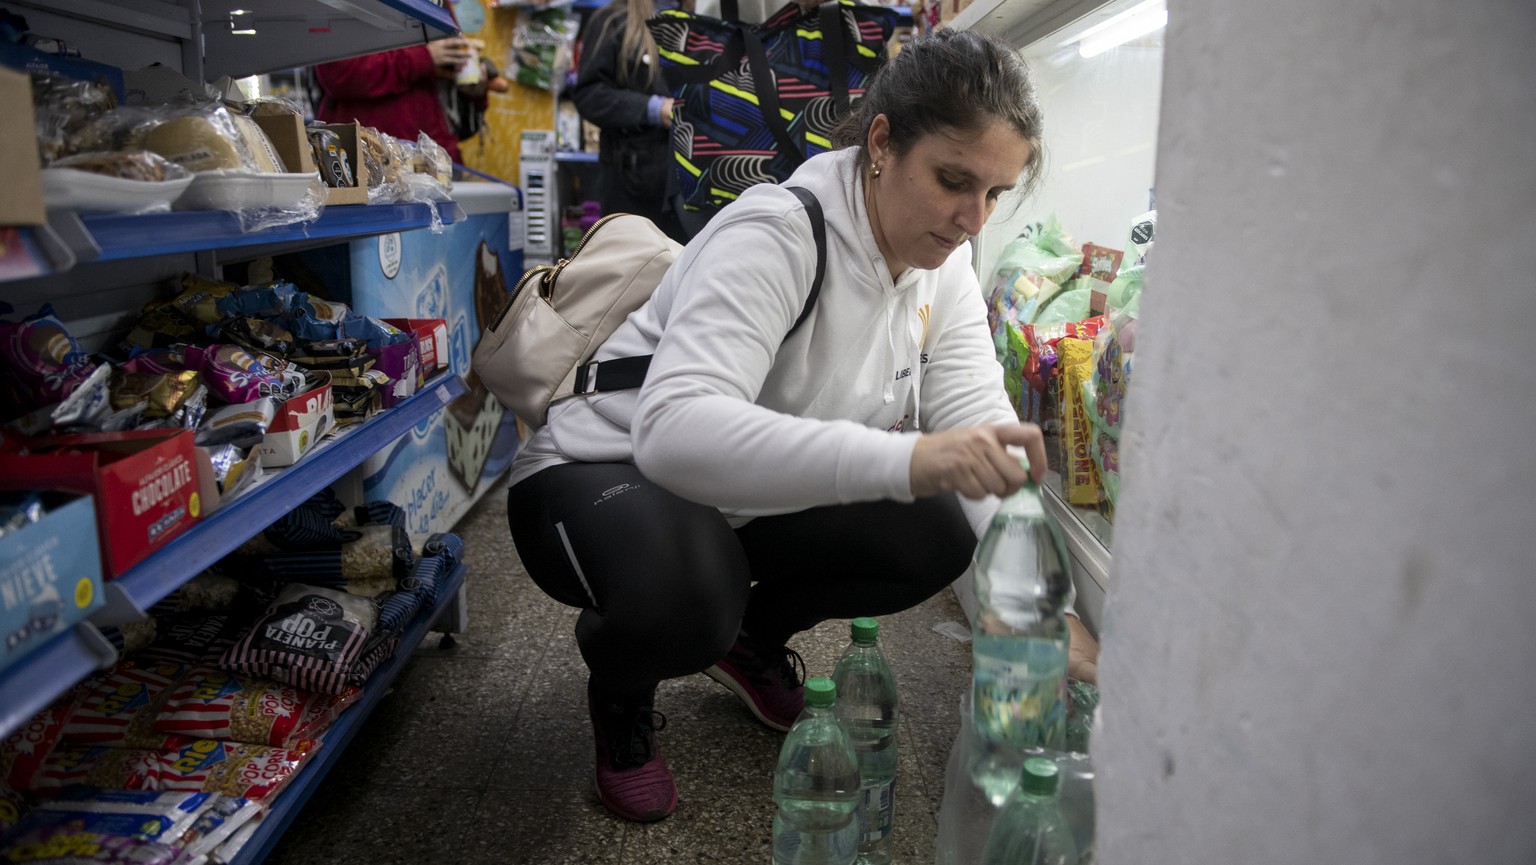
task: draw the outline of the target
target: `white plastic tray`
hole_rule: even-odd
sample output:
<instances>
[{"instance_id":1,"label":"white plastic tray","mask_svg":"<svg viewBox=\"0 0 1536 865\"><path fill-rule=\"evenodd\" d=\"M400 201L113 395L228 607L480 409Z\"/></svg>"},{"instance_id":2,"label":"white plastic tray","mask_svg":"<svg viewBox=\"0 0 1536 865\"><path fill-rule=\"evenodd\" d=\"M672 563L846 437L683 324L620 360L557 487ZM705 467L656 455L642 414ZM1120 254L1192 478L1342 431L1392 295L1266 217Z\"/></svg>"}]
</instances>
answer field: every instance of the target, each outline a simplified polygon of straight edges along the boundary
<instances>
[{"instance_id":1,"label":"white plastic tray","mask_svg":"<svg viewBox=\"0 0 1536 865\"><path fill-rule=\"evenodd\" d=\"M190 185L174 205L177 210L243 210L255 208L283 208L296 206L303 202L312 183L319 183L316 173L262 173L245 171L215 170L195 174Z\"/></svg>"},{"instance_id":2,"label":"white plastic tray","mask_svg":"<svg viewBox=\"0 0 1536 865\"><path fill-rule=\"evenodd\" d=\"M82 212L140 213L169 209L193 181L192 177L156 182L120 178L94 172L65 168L48 168L41 171L45 206L49 210L70 210Z\"/></svg>"}]
</instances>

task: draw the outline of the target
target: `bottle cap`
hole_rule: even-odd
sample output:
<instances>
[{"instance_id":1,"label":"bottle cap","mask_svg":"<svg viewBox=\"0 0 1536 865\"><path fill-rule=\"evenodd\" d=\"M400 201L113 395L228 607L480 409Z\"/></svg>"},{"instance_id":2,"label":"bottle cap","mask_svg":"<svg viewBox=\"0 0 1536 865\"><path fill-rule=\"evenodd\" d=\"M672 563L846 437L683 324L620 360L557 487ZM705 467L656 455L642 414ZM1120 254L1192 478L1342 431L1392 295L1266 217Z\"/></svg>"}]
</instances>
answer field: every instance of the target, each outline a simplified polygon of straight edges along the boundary
<instances>
[{"instance_id":1,"label":"bottle cap","mask_svg":"<svg viewBox=\"0 0 1536 865\"><path fill-rule=\"evenodd\" d=\"M872 643L877 641L879 628L877 620L871 617L859 617L853 619L851 623L851 638L854 642L863 643Z\"/></svg>"},{"instance_id":2,"label":"bottle cap","mask_svg":"<svg viewBox=\"0 0 1536 865\"><path fill-rule=\"evenodd\" d=\"M1025 760L1020 779L1020 787L1024 792L1040 795L1053 795L1059 788L1059 770L1055 762L1049 759L1038 757L1033 757Z\"/></svg>"},{"instance_id":3,"label":"bottle cap","mask_svg":"<svg viewBox=\"0 0 1536 865\"><path fill-rule=\"evenodd\" d=\"M810 706L823 708L832 706L835 702L836 694L836 687L832 679L825 677L811 677L806 682L804 688L805 703Z\"/></svg>"}]
</instances>

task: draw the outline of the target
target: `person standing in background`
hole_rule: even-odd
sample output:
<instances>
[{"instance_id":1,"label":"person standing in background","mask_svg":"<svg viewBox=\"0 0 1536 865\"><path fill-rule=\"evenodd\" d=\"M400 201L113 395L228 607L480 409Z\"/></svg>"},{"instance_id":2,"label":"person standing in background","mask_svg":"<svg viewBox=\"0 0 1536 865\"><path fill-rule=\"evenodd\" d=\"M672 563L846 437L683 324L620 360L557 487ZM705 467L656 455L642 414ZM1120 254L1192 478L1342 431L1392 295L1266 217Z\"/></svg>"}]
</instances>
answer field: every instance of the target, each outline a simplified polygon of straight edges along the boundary
<instances>
[{"instance_id":1,"label":"person standing in background","mask_svg":"<svg viewBox=\"0 0 1536 865\"><path fill-rule=\"evenodd\" d=\"M615 0L589 18L583 29L578 74L572 97L580 116L600 128L598 199L605 214L624 212L646 216L672 239L685 244L688 239L674 206L677 185L670 141L673 101L658 69L655 42L645 22L657 12L654 0Z\"/></svg>"},{"instance_id":2,"label":"person standing in background","mask_svg":"<svg viewBox=\"0 0 1536 865\"><path fill-rule=\"evenodd\" d=\"M458 139L452 132L440 98L439 81L454 79L474 55L474 41L459 35L418 45L317 65L314 74L324 96L315 112L320 121L340 123L356 122L404 140L414 141L422 131L444 148L455 163L462 163Z\"/></svg>"}]
</instances>

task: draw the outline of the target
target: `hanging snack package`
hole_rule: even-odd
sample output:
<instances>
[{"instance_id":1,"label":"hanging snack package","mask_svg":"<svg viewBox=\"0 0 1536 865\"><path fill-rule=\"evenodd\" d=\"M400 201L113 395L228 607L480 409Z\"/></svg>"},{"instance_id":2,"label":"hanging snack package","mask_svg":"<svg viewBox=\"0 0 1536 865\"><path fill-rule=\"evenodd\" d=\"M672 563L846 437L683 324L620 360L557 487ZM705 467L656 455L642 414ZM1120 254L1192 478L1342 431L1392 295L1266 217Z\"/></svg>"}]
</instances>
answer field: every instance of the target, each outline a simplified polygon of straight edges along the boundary
<instances>
[{"instance_id":1,"label":"hanging snack package","mask_svg":"<svg viewBox=\"0 0 1536 865\"><path fill-rule=\"evenodd\" d=\"M510 67L517 82L525 86L546 90L556 90L570 64L572 47L580 20L564 6L539 9L523 7L518 10L518 20L513 37Z\"/></svg>"},{"instance_id":2,"label":"hanging snack package","mask_svg":"<svg viewBox=\"0 0 1536 865\"><path fill-rule=\"evenodd\" d=\"M1090 454L1092 427L1089 421L1083 396L1083 384L1092 377L1093 340L1064 337L1056 345L1060 366L1062 405L1061 461L1064 491L1069 504L1093 506L1099 502L1100 488L1097 472Z\"/></svg>"},{"instance_id":3,"label":"hanging snack package","mask_svg":"<svg viewBox=\"0 0 1536 865\"><path fill-rule=\"evenodd\" d=\"M267 610L224 655L219 665L226 669L273 679L305 689L343 697L349 693L352 666L359 660L379 617L376 601L339 590L294 583L284 586Z\"/></svg>"}]
</instances>

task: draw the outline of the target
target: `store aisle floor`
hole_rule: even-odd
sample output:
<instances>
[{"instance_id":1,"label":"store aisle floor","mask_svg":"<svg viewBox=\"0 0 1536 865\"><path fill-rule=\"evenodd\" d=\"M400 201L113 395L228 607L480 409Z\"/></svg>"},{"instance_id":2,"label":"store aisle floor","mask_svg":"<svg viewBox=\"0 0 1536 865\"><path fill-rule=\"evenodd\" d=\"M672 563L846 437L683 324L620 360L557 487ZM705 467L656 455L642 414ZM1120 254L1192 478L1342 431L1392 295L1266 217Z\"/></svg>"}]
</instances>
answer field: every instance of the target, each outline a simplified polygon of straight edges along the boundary
<instances>
[{"instance_id":1,"label":"store aisle floor","mask_svg":"<svg viewBox=\"0 0 1536 865\"><path fill-rule=\"evenodd\" d=\"M598 801L592 785L592 739L584 701L585 671L572 635L576 612L543 596L522 570L506 528L505 496L493 489L455 529L467 540L469 627L446 649L431 634L266 861L275 865L419 863L470 865L541 865L545 863L770 863L772 774L782 735L760 725L730 692L700 674L662 684L656 706L668 720L660 742L678 783L681 801L676 814L655 824L634 824L610 815ZM901 865L932 863L945 760L958 728L959 697L968 680L969 646L932 629L935 625L965 620L951 590L916 608L881 620L882 640L903 696L894 860ZM803 655L811 675L829 675L847 638L848 622L837 619L799 636L790 644Z\"/></svg>"}]
</instances>

